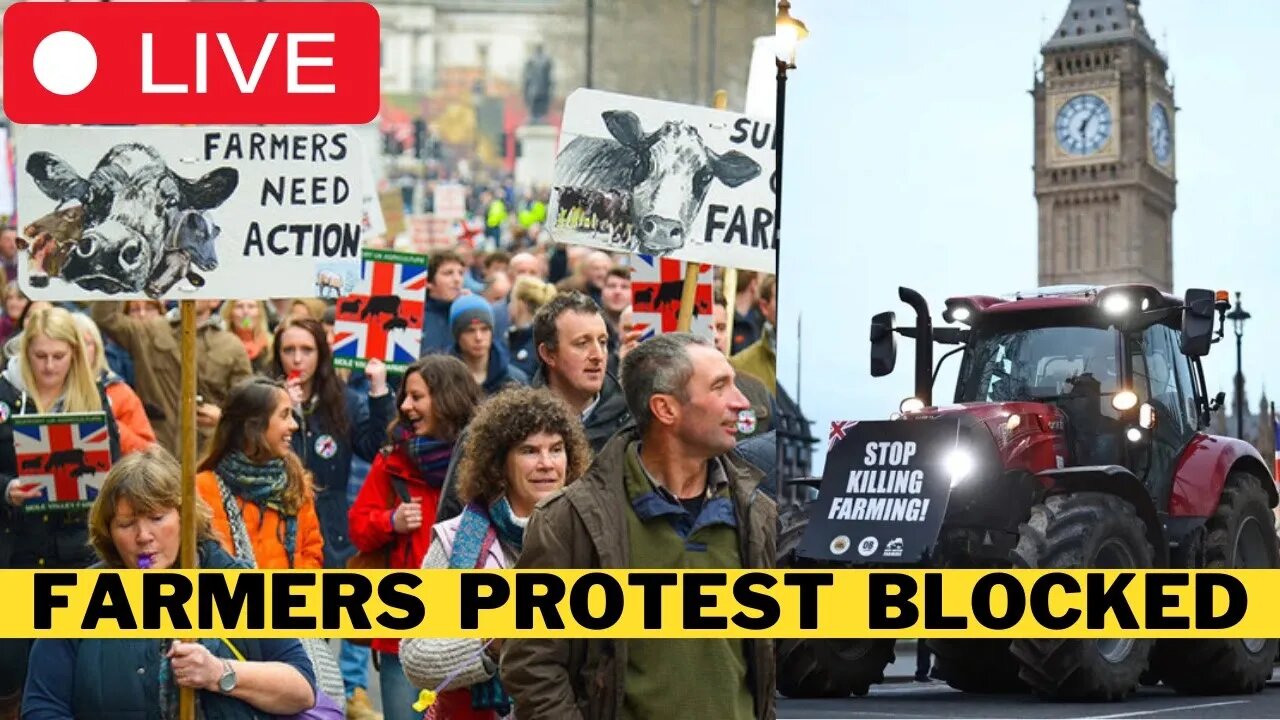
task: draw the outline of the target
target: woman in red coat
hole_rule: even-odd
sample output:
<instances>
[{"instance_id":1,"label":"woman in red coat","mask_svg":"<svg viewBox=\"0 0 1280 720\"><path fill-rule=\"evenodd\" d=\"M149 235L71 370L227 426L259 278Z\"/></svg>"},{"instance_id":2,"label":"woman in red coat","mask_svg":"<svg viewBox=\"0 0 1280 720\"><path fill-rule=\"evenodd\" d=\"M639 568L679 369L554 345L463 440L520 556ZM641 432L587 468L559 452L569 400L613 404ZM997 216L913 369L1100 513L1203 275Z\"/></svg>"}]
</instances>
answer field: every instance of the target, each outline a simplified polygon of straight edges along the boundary
<instances>
[{"instance_id":1,"label":"woman in red coat","mask_svg":"<svg viewBox=\"0 0 1280 720\"><path fill-rule=\"evenodd\" d=\"M399 418L391 430L390 441L375 458L368 475L348 514L351 543L362 553L387 553L387 568L418 570L428 549L440 493L458 435L469 422L484 395L461 360L447 355L429 355L410 365L397 395ZM398 656L399 640L375 638L371 648L378 653L383 712L386 720L412 720L423 716L412 709L418 693L404 675Z\"/></svg>"}]
</instances>

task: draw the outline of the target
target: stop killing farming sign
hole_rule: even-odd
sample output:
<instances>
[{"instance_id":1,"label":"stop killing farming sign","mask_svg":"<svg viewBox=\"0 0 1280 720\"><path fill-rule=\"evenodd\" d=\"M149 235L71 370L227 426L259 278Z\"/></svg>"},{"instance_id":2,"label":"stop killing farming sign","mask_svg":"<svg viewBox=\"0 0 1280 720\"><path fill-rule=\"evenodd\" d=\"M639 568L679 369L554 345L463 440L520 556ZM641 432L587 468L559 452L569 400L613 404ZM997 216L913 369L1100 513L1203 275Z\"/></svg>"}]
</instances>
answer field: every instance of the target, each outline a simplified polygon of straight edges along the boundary
<instances>
[{"instance_id":1,"label":"stop killing farming sign","mask_svg":"<svg viewBox=\"0 0 1280 720\"><path fill-rule=\"evenodd\" d=\"M320 294L336 263L358 268L363 238L364 156L361 140L348 128L118 127L19 126L16 133L18 206L23 222L20 231L19 283L31 299L86 301L155 298L198 299L304 297Z\"/></svg>"},{"instance_id":2,"label":"stop killing farming sign","mask_svg":"<svg viewBox=\"0 0 1280 720\"><path fill-rule=\"evenodd\" d=\"M774 186L776 182L772 122L719 110L583 89L574 91L566 102L548 217L549 230L558 242L586 245L609 251L637 253L772 273L775 269Z\"/></svg>"},{"instance_id":3,"label":"stop killing farming sign","mask_svg":"<svg viewBox=\"0 0 1280 720\"><path fill-rule=\"evenodd\" d=\"M913 563L932 550L942 524L950 494L952 478L946 460L957 449L958 429L956 420L943 418L924 421L888 421L833 424L832 445L828 454L818 500L810 506L809 523L797 552L803 557L852 563Z\"/></svg>"}]
</instances>

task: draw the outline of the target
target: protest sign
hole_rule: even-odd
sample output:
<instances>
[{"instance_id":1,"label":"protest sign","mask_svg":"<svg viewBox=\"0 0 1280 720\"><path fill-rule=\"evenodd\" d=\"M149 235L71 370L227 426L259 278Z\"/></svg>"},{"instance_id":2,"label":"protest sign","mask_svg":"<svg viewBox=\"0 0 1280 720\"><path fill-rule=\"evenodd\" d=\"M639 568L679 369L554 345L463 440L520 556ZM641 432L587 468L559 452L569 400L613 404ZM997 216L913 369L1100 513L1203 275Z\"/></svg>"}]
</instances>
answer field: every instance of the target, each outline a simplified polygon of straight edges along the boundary
<instances>
[{"instance_id":1,"label":"protest sign","mask_svg":"<svg viewBox=\"0 0 1280 720\"><path fill-rule=\"evenodd\" d=\"M590 90L579 89L567 99L547 226L557 242L580 244L611 251L640 253L771 273L775 267L775 160L772 122L725 111Z\"/></svg>"},{"instance_id":2,"label":"protest sign","mask_svg":"<svg viewBox=\"0 0 1280 720\"><path fill-rule=\"evenodd\" d=\"M390 372L401 372L418 358L421 345L427 277L427 256L390 251L368 249L364 251L360 279L351 293L338 300L335 321L333 350L335 367L363 369L370 359L379 359L385 362Z\"/></svg>"},{"instance_id":3,"label":"protest sign","mask_svg":"<svg viewBox=\"0 0 1280 720\"><path fill-rule=\"evenodd\" d=\"M118 127L21 126L17 129L19 210L27 221L22 228L19 284L32 299L82 301L157 298L204 299L313 296L320 265L343 261L358 263L363 236L364 164L361 142L351 130L342 128Z\"/></svg>"},{"instance_id":4,"label":"protest sign","mask_svg":"<svg viewBox=\"0 0 1280 720\"><path fill-rule=\"evenodd\" d=\"M633 323L635 330L643 331L642 341L660 334L676 332L686 269L686 263L671 259L637 254L631 261L631 280ZM690 332L714 341L714 330L712 324L713 266L703 264L699 268L694 313Z\"/></svg>"},{"instance_id":5,"label":"protest sign","mask_svg":"<svg viewBox=\"0 0 1280 720\"><path fill-rule=\"evenodd\" d=\"M11 419L19 483L23 489L38 488L42 494L22 504L22 509L28 513L82 510L88 508L96 497L112 465L109 427L104 413L15 415Z\"/></svg>"},{"instance_id":6,"label":"protest sign","mask_svg":"<svg viewBox=\"0 0 1280 720\"><path fill-rule=\"evenodd\" d=\"M797 552L804 557L853 563L915 563L934 548L951 492L952 474L948 460L957 450L958 427L955 419L942 418L922 421L834 422L819 498L810 510L809 524Z\"/></svg>"}]
</instances>

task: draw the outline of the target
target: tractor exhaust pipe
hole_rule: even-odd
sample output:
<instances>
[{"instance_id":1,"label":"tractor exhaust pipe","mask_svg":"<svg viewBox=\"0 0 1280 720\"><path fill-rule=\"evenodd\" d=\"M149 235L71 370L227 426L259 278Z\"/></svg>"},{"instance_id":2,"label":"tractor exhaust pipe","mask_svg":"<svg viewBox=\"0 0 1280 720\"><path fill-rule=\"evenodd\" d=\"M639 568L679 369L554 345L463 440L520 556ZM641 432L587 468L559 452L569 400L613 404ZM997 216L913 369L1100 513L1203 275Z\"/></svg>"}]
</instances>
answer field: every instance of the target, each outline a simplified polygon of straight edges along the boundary
<instances>
[{"instance_id":1,"label":"tractor exhaust pipe","mask_svg":"<svg viewBox=\"0 0 1280 720\"><path fill-rule=\"evenodd\" d=\"M913 308L916 313L915 339L916 343L915 362L915 396L927 407L932 407L933 343L932 325L927 303L921 294L907 287L899 287L899 299Z\"/></svg>"}]
</instances>

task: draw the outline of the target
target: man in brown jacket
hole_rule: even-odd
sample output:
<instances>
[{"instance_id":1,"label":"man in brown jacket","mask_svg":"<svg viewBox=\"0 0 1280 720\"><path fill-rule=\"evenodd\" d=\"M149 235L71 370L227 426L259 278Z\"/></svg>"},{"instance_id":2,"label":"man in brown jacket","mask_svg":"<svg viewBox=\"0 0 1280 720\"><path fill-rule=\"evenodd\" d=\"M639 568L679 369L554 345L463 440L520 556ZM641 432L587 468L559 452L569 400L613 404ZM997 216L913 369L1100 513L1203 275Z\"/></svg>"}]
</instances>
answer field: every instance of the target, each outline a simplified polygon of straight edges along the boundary
<instances>
[{"instance_id":1,"label":"man in brown jacket","mask_svg":"<svg viewBox=\"0 0 1280 720\"><path fill-rule=\"evenodd\" d=\"M734 451L738 413L750 404L734 384L734 372L722 354L704 339L679 333L659 336L638 345L622 363L622 386L636 426L623 429L604 447L585 476L544 501L534 513L525 533L517 569L767 569L774 568L777 508L759 486L763 475ZM768 639L518 639L504 641L500 673L518 718L612 719L689 717L759 720L775 717L773 644Z\"/></svg>"},{"instance_id":2,"label":"man in brown jacket","mask_svg":"<svg viewBox=\"0 0 1280 720\"><path fill-rule=\"evenodd\" d=\"M130 353L135 366L135 390L146 407L159 444L180 458L181 360L181 325L176 315L139 319L125 316L122 302L96 302L91 304L91 316L103 332ZM252 367L243 343L233 334L223 328L217 311L220 301L196 301L197 317L197 337L196 342L198 455L203 454L221 415L221 408L234 385L252 375Z\"/></svg>"}]
</instances>

